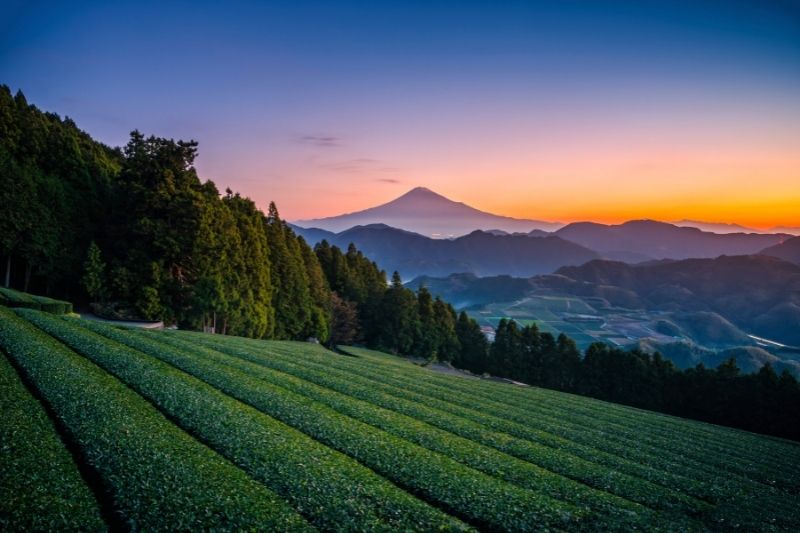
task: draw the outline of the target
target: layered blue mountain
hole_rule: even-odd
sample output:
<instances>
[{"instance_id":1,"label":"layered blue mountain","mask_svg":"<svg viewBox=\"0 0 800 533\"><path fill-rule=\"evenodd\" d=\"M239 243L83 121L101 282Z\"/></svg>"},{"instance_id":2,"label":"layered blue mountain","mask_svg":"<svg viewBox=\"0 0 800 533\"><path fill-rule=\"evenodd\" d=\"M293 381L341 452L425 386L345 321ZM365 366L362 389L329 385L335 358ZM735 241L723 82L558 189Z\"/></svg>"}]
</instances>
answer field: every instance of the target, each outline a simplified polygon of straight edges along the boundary
<instances>
[{"instance_id":1,"label":"layered blue mountain","mask_svg":"<svg viewBox=\"0 0 800 533\"><path fill-rule=\"evenodd\" d=\"M608 225L590 222L572 223L558 230L554 234L562 238L592 249L601 254L604 258L615 259L630 263L662 259L713 258L723 255L743 255L756 254L765 248L781 243L792 236L785 234L731 233L722 234L705 231L692 227L681 227L667 223L649 220L635 220L616 225Z\"/></svg>"},{"instance_id":2,"label":"layered blue mountain","mask_svg":"<svg viewBox=\"0 0 800 533\"><path fill-rule=\"evenodd\" d=\"M375 251L370 257L380 263L382 258L392 258L392 264L383 266L389 270L399 265L397 255L401 253L411 255L408 259L409 272L433 274L467 271L483 275L487 272L518 275L546 272L546 268L574 264L581 256L578 250L554 241L525 241L522 237L548 238L557 237L593 252L595 257L635 263L664 259L712 258L724 255L744 255L755 254L790 239L791 235L779 233L758 233L736 225L726 225L719 233L652 220L636 220L614 225L585 222L572 223L565 226L534 220L523 220L486 213L459 202L453 201L426 188L418 187L388 203L358 212L328 218L296 222L295 227L312 244L324 239L347 246L349 237L361 249ZM473 247L482 244L489 246L484 254L499 254L492 258L498 264L505 260L510 268L502 272L497 266L484 267L485 259L475 262L475 258L460 247ZM453 239L453 236L472 237L456 246L438 244L429 240ZM448 258L437 255L426 260L420 255L427 251L443 252L457 252ZM548 258L534 256L537 251L554 255ZM524 267L521 261L532 261L531 265ZM432 268L418 268L424 262Z\"/></svg>"},{"instance_id":3,"label":"layered blue mountain","mask_svg":"<svg viewBox=\"0 0 800 533\"><path fill-rule=\"evenodd\" d=\"M456 239L434 239L415 233L391 227L384 224L362 225L336 234L315 228L307 229L293 226L294 230L313 245L323 239L344 249L352 243L368 257L389 273L399 271L405 280L421 275L444 276L454 272L470 272L479 276L490 276L504 274L519 276L529 276L551 272L564 265L579 265L599 257L594 251L556 236L501 235L477 230Z\"/></svg>"},{"instance_id":4,"label":"layered blue mountain","mask_svg":"<svg viewBox=\"0 0 800 533\"><path fill-rule=\"evenodd\" d=\"M800 237L793 237L795 238L788 239L778 244L768 247L761 251L761 254L780 258L800 265Z\"/></svg>"}]
</instances>

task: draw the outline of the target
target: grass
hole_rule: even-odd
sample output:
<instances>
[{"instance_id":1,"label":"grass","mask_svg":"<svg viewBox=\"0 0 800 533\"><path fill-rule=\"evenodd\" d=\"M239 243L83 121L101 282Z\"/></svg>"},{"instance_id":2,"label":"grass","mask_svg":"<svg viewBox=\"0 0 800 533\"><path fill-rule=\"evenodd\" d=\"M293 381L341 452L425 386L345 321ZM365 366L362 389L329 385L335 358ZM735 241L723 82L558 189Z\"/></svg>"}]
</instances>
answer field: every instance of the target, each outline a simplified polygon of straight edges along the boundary
<instances>
[{"instance_id":1,"label":"grass","mask_svg":"<svg viewBox=\"0 0 800 533\"><path fill-rule=\"evenodd\" d=\"M519 387L437 373L385 354L349 347L347 357L308 343L264 341L193 333L122 330L108 325L25 310L0 310L0 345L14 365L0 359L3 412L3 439L16 438L12 453L0 448L3 472L13 472L12 482L0 486L9 495L22 480L35 479L42 492L65 493L82 502L83 515L74 507L75 529L90 530L105 526L144 529L230 529L414 530L577 531L798 530L800 524L800 444L532 387ZM3 529L38 529L29 525L38 502L32 495L17 491L20 498L0 509ZM46 456L61 458L43 463L32 459L39 450L24 444L42 440ZM27 382L42 403L25 388Z\"/></svg>"}]
</instances>

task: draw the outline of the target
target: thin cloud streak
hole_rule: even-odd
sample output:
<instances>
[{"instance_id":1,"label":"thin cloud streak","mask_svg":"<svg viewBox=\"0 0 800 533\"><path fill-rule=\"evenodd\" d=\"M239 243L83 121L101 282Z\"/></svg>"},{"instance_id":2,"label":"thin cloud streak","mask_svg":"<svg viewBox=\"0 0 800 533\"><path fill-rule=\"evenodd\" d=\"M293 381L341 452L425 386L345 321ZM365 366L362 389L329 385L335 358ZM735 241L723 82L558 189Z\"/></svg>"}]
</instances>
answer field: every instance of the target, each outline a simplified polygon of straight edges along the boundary
<instances>
[{"instance_id":1,"label":"thin cloud streak","mask_svg":"<svg viewBox=\"0 0 800 533\"><path fill-rule=\"evenodd\" d=\"M347 160L320 164L318 167L331 171L349 174L368 173L387 173L396 172L400 169L386 165L384 161L370 158L356 158Z\"/></svg>"},{"instance_id":2,"label":"thin cloud streak","mask_svg":"<svg viewBox=\"0 0 800 533\"><path fill-rule=\"evenodd\" d=\"M338 147L342 145L342 139L339 137L331 135L302 135L297 140L298 143L318 147L328 148L333 147Z\"/></svg>"}]
</instances>

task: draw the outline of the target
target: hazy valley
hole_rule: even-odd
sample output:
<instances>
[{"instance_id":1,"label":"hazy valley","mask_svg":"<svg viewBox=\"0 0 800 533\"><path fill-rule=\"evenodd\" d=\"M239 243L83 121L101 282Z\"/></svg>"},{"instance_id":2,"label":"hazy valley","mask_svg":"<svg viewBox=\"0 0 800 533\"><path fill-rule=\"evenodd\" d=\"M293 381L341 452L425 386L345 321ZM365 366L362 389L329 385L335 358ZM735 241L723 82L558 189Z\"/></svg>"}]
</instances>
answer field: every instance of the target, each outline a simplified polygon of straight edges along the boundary
<instances>
[{"instance_id":1,"label":"hazy valley","mask_svg":"<svg viewBox=\"0 0 800 533\"><path fill-rule=\"evenodd\" d=\"M460 236L434 238L383 223L361 224L337 233L319 228L292 227L312 245L324 240L345 250L351 243L388 271L400 271L410 288L426 287L493 330L504 316L525 324L535 323L544 331L567 334L584 349L596 341L660 352L684 369L702 363L712 367L733 356L745 372L754 372L766 363L800 376L800 246L800 238L784 233L764 233L732 231L746 228L728 225L726 234L648 220L612 225L573 223L548 233L531 221L511 232L489 226L499 221L488 216L469 219L476 229ZM430 235L443 235L477 210L419 187L388 204L365 211L373 217L387 216L400 226L421 228ZM417 219L416 201L422 202L427 212L440 212L439 218ZM331 219L342 223L354 220L345 216Z\"/></svg>"}]
</instances>

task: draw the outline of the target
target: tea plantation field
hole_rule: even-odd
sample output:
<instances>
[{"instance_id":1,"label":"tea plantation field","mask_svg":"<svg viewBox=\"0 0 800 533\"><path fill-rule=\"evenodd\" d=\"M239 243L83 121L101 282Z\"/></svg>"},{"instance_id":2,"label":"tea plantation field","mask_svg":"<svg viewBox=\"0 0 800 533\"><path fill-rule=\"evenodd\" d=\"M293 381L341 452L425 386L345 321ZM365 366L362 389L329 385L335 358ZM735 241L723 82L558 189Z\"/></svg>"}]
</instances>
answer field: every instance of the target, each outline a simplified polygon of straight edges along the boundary
<instances>
[{"instance_id":1,"label":"tea plantation field","mask_svg":"<svg viewBox=\"0 0 800 533\"><path fill-rule=\"evenodd\" d=\"M130 330L34 310L0 308L0 530L133 530L562 531L699 531L703 530L800 531L800 444L551 391L437 373L398 358L359 348L343 348L344 356L314 344L255 340L187 332Z\"/></svg>"}]
</instances>

